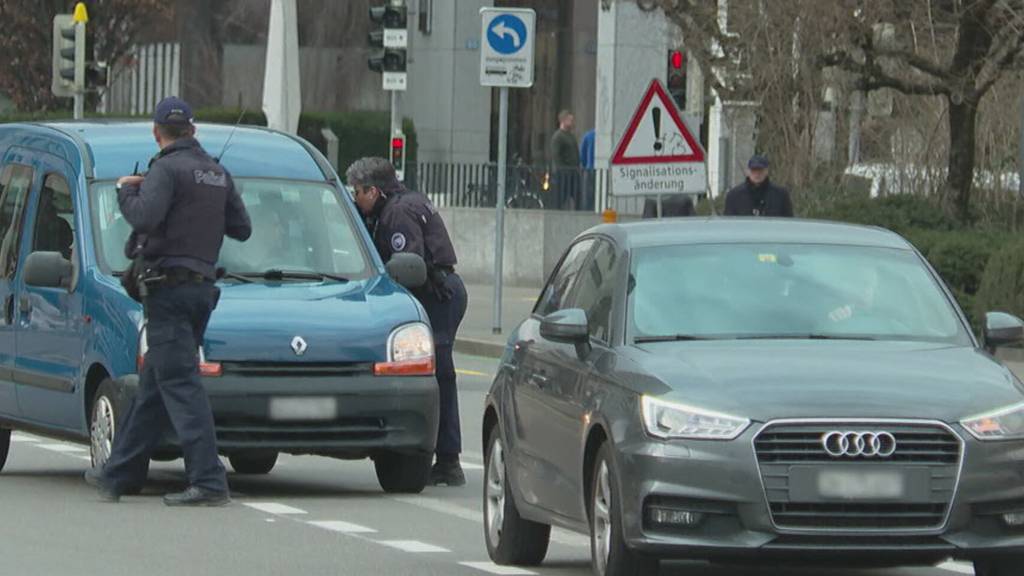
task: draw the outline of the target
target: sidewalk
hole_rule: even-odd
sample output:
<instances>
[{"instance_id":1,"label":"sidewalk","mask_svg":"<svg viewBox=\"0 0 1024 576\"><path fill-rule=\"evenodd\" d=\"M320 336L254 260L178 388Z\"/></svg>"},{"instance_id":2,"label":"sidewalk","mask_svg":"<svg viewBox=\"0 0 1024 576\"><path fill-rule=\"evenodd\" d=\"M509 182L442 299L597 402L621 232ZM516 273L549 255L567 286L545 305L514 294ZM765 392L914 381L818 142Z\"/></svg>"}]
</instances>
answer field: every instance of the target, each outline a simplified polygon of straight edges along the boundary
<instances>
[{"instance_id":1,"label":"sidewalk","mask_svg":"<svg viewBox=\"0 0 1024 576\"><path fill-rule=\"evenodd\" d=\"M455 344L455 350L461 353L496 358L500 357L510 333L530 314L536 301L540 288L532 288L504 287L502 293L502 329L500 334L492 334L493 316L494 287L490 285L476 284L466 286L469 300L466 314L458 332Z\"/></svg>"}]
</instances>

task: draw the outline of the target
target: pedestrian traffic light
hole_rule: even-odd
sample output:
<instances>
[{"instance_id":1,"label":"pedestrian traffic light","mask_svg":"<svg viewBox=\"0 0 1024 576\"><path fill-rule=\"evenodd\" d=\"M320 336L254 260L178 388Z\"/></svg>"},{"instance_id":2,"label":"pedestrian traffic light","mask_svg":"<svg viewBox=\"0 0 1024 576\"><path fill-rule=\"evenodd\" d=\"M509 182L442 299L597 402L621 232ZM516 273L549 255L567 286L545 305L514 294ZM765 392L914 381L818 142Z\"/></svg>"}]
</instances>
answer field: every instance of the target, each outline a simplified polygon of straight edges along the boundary
<instances>
[{"instance_id":1,"label":"pedestrian traffic light","mask_svg":"<svg viewBox=\"0 0 1024 576\"><path fill-rule=\"evenodd\" d=\"M669 50L668 55L667 72L666 76L667 80L667 89L672 98L679 109L684 109L686 104L686 86L687 85L685 55L681 50Z\"/></svg>"},{"instance_id":2,"label":"pedestrian traffic light","mask_svg":"<svg viewBox=\"0 0 1024 576\"><path fill-rule=\"evenodd\" d=\"M391 161L396 171L397 176L399 180L404 180L405 157L406 151L406 138L403 132L397 130L391 139Z\"/></svg>"},{"instance_id":3,"label":"pedestrian traffic light","mask_svg":"<svg viewBox=\"0 0 1024 576\"><path fill-rule=\"evenodd\" d=\"M408 43L407 25L408 21L405 0L389 0L387 4L382 6L373 6L368 9L371 28L367 36L368 44L375 49L368 59L368 67L373 71L383 73L383 86L385 90L405 90L406 85L407 57L406 50Z\"/></svg>"}]
</instances>

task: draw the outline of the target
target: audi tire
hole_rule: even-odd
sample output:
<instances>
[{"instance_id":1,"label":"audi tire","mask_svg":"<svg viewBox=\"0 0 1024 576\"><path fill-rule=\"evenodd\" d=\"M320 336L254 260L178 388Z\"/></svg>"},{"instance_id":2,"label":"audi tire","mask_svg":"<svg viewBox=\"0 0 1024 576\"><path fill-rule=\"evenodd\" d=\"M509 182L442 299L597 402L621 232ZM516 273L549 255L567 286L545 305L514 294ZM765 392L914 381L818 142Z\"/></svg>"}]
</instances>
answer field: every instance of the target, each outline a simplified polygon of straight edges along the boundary
<instances>
[{"instance_id":1,"label":"audi tire","mask_svg":"<svg viewBox=\"0 0 1024 576\"><path fill-rule=\"evenodd\" d=\"M591 477L591 488L588 506L590 523L592 563L593 572L597 576L654 576L658 574L659 559L642 555L628 548L624 541L621 511L621 492L612 461L610 444L605 443L598 451Z\"/></svg>"},{"instance_id":2,"label":"audi tire","mask_svg":"<svg viewBox=\"0 0 1024 576\"><path fill-rule=\"evenodd\" d=\"M978 560L974 561L975 576L1019 576L1024 568L1024 557L1005 557L1005 558Z\"/></svg>"},{"instance_id":3,"label":"audi tire","mask_svg":"<svg viewBox=\"0 0 1024 576\"><path fill-rule=\"evenodd\" d=\"M538 523L522 518L516 508L510 485L506 455L498 426L494 425L490 430L485 458L485 473L483 494L484 502L484 531L488 554L492 561L500 565L515 565L530 566L539 565L546 555L550 537L550 525Z\"/></svg>"},{"instance_id":4,"label":"audi tire","mask_svg":"<svg viewBox=\"0 0 1024 576\"><path fill-rule=\"evenodd\" d=\"M9 429L0 428L0 471L2 471L9 453L10 440L12 431Z\"/></svg>"}]
</instances>

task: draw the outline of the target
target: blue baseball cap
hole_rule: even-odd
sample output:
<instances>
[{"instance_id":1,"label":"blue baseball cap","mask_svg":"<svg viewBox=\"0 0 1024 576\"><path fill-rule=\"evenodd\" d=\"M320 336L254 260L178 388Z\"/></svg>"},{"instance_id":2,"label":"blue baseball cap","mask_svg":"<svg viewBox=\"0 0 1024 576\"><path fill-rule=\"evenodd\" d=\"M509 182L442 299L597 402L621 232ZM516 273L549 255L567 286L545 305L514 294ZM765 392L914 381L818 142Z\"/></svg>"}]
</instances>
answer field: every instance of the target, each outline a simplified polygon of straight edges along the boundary
<instances>
[{"instance_id":1,"label":"blue baseball cap","mask_svg":"<svg viewBox=\"0 0 1024 576\"><path fill-rule=\"evenodd\" d=\"M177 97L166 97L158 103L155 110L153 119L156 124L165 124L178 125L191 124L193 119L193 113L191 108L188 103Z\"/></svg>"},{"instance_id":2,"label":"blue baseball cap","mask_svg":"<svg viewBox=\"0 0 1024 576\"><path fill-rule=\"evenodd\" d=\"M755 154L749 159L748 164L748 169L764 169L768 168L770 164L768 160L765 156Z\"/></svg>"}]
</instances>

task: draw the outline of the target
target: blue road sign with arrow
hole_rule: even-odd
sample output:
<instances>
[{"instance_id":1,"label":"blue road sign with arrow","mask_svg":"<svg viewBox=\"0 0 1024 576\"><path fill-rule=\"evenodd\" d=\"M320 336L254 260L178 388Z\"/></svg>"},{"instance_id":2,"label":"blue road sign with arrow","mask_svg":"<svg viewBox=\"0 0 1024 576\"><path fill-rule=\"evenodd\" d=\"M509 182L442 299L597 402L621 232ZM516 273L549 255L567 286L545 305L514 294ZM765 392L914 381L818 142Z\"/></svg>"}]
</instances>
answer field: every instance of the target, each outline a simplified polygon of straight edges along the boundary
<instances>
[{"instance_id":1,"label":"blue road sign with arrow","mask_svg":"<svg viewBox=\"0 0 1024 576\"><path fill-rule=\"evenodd\" d=\"M528 33L526 25L516 14L502 14L491 21L487 34L487 39L490 47L498 53L507 55L514 54L519 51L525 46L528 39Z\"/></svg>"}]
</instances>

